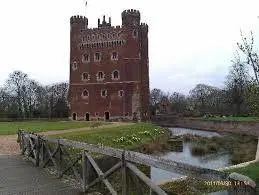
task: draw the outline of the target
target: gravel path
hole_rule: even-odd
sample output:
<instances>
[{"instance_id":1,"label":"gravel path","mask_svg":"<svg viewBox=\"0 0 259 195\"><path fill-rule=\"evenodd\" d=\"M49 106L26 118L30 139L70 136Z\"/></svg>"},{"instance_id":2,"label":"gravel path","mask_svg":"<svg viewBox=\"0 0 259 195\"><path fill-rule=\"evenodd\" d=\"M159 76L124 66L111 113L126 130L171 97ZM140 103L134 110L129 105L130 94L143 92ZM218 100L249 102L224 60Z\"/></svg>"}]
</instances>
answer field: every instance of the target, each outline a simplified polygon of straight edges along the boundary
<instances>
[{"instance_id":1,"label":"gravel path","mask_svg":"<svg viewBox=\"0 0 259 195\"><path fill-rule=\"evenodd\" d=\"M5 136L0 136L0 155L9 155L20 154L20 150L19 145L17 142L17 135L3 135ZM86 128L69 129L65 130L49 131L38 133L38 134L47 136L48 135L52 135L64 133L68 133L78 131L82 131L93 130L96 128L90 127L84 127ZM112 123L107 125L103 125L97 128L103 128L116 127L133 124L133 123L114 122Z\"/></svg>"}]
</instances>

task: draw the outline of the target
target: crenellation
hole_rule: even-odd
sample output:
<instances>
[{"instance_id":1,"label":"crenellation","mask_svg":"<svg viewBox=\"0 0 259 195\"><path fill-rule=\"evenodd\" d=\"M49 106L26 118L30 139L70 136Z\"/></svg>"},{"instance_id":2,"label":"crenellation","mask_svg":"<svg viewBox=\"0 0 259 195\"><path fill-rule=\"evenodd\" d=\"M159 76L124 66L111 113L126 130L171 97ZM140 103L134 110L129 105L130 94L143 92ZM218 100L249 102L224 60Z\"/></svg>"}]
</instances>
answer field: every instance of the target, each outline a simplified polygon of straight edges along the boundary
<instances>
[{"instance_id":1,"label":"crenellation","mask_svg":"<svg viewBox=\"0 0 259 195\"><path fill-rule=\"evenodd\" d=\"M70 105L70 111L72 118L76 115L75 119L86 119L81 113L89 113L91 118L95 117L95 113L99 113L97 117L106 117L111 118L123 116L127 113L127 117L133 118L135 115L140 118L148 112L148 88L143 85L149 85L148 75L148 71L144 70L146 62L147 55L143 55L141 59L138 52L146 50L148 52L147 47L141 47L143 39L134 38L134 31L145 33L145 29L147 29L147 24L140 22L140 14L139 10L129 9L122 12L122 25L111 25L111 17L107 22L104 15L102 21L98 18L98 27L94 28L82 27L89 22L86 17L77 15L71 17L71 27L76 28L71 33L71 54L70 61L71 65L69 95ZM86 83L82 76L84 72L93 76ZM87 90L89 98L86 99L82 97L83 90ZM103 98L100 91L107 90L107 95ZM96 74L101 71L106 77L101 78ZM76 71L72 69L74 61L77 61ZM124 91L123 97L118 97L119 91ZM114 76L114 70L117 70L117 76ZM136 94L136 89L144 89L140 91ZM79 89L76 85L82 86ZM84 62L87 58L87 63Z\"/></svg>"}]
</instances>

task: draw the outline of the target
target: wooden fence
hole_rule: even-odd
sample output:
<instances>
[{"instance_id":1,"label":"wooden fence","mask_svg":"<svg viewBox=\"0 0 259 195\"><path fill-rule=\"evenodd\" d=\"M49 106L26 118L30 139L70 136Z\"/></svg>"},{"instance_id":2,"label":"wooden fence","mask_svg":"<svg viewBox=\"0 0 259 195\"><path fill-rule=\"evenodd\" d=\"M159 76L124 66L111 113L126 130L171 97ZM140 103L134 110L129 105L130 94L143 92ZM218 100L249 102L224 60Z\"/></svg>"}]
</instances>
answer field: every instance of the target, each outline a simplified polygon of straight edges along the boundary
<instances>
[{"instance_id":1,"label":"wooden fence","mask_svg":"<svg viewBox=\"0 0 259 195\"><path fill-rule=\"evenodd\" d=\"M151 167L155 167L164 170L182 174L190 177L209 180L222 180L227 178L227 174L219 171L198 167L183 163L173 161L136 152L129 151L85 143L63 139L55 139L31 133L27 133L22 130L19 130L18 135L18 140L22 154L27 156L36 166L45 167L50 164L53 164L58 174L58 177L61 177L69 171L73 173L75 177L80 183L84 192L88 191L92 187L99 183L103 183L108 191L113 195L118 194L108 179L110 175L118 171L121 171L120 177L121 185L120 193L124 195L129 194L128 177L132 177L137 190L136 194L139 195L143 194L140 185L140 181L145 184L153 194L163 195L167 194L148 177L143 172L139 170L135 164L145 165ZM117 163L107 170L103 172L94 159L91 153L100 154L118 159ZM76 157L72 159L71 154L66 148L74 149L79 151ZM91 177L90 174L92 170L97 174L96 178ZM80 162L80 172L77 166Z\"/></svg>"}]
</instances>

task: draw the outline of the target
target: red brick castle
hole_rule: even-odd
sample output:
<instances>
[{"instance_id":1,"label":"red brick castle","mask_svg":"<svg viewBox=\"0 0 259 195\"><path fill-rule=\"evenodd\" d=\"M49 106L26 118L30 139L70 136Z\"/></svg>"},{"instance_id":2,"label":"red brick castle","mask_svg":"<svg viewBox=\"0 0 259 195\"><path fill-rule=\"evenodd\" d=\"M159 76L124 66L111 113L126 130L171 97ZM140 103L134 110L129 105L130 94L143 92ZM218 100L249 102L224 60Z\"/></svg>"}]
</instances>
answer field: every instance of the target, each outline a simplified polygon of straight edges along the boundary
<instances>
[{"instance_id":1,"label":"red brick castle","mask_svg":"<svg viewBox=\"0 0 259 195\"><path fill-rule=\"evenodd\" d=\"M125 118L142 120L148 118L149 114L149 79L148 44L148 25L140 22L140 12L136 10L124 10L121 15L122 19L122 26L111 26L111 17L107 22L104 15L102 22L98 19L98 28L88 28L88 19L83 16L72 16L70 20L71 29L70 40L70 71L69 94L68 100L70 109L71 119L75 120L118 119Z\"/></svg>"}]
</instances>

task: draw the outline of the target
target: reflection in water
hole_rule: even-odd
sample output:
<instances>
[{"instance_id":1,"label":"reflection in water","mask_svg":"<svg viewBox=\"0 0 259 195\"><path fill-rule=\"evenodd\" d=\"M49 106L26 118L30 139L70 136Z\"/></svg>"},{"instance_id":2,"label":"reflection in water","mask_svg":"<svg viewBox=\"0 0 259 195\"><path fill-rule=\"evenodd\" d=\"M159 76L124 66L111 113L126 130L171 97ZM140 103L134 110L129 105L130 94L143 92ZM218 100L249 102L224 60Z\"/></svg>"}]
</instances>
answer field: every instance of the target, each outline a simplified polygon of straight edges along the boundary
<instances>
[{"instance_id":1,"label":"reflection in water","mask_svg":"<svg viewBox=\"0 0 259 195\"><path fill-rule=\"evenodd\" d=\"M231 165L229 162L229 158L228 154L224 153L218 154L213 154L201 156L192 156L191 151L191 143L185 143L184 141L183 146L183 151L181 152L170 152L158 156L175 161L193 165L196 166L213 169L229 166ZM183 176L181 175L152 167L151 170L151 177L154 182L159 182L172 179L173 178L178 178ZM181 128L170 128L173 132L174 135L181 135L185 134L190 133L197 135L208 137L215 136L220 136L218 133L205 131L197 130L192 130Z\"/></svg>"}]
</instances>

